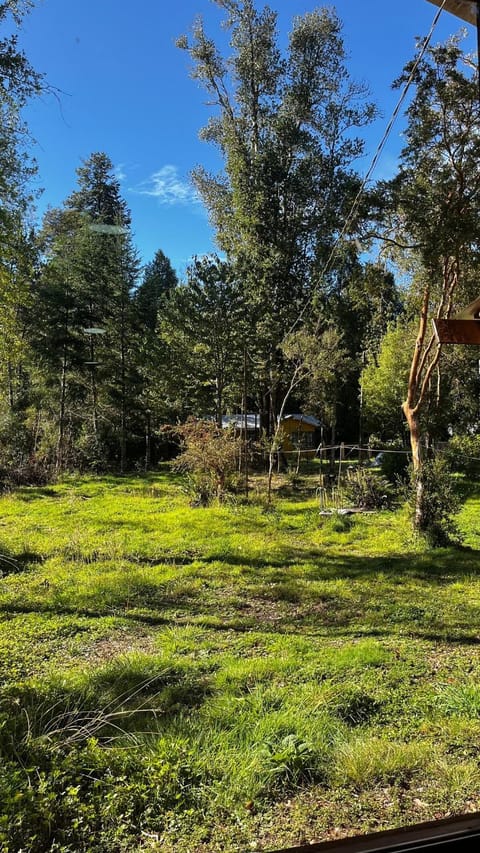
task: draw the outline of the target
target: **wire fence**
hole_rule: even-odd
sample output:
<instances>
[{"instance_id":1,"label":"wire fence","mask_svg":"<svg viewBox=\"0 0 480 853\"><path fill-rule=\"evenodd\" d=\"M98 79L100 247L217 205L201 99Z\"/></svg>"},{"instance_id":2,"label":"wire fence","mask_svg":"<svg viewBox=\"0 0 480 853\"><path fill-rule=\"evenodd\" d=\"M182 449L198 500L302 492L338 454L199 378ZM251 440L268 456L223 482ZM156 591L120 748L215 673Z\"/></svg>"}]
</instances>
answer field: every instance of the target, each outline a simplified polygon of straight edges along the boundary
<instances>
[{"instance_id":1,"label":"wire fence","mask_svg":"<svg viewBox=\"0 0 480 853\"><path fill-rule=\"evenodd\" d=\"M361 454L365 454L365 459L380 454L404 455L408 457L412 457L412 451L408 449L395 449L380 447L365 446L358 444L350 444L340 443L338 444L325 445L321 444L314 448L302 448L290 450L279 449L279 452L285 456L294 456L292 457L304 456L321 458L326 454L339 452L343 455L344 461L355 451ZM454 452L455 456L475 462L480 462L480 457L473 456L462 452L456 449L454 451L447 448L434 447L430 448L434 455L439 454L449 455Z\"/></svg>"}]
</instances>

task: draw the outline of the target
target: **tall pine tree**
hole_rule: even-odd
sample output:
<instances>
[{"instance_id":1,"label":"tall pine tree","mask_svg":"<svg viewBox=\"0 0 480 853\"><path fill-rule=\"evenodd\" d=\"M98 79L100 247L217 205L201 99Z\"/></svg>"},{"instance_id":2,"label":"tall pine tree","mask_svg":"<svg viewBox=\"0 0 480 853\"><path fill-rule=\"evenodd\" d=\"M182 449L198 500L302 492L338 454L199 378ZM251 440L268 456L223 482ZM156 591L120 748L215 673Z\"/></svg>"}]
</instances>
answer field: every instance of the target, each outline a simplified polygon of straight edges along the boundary
<instances>
[{"instance_id":1,"label":"tall pine tree","mask_svg":"<svg viewBox=\"0 0 480 853\"><path fill-rule=\"evenodd\" d=\"M73 369L75 376L68 384L71 393L78 393L83 404L81 430L77 426L76 445L87 461L100 463L110 459L118 459L122 471L126 468L129 413L136 397L136 331L133 306L133 295L139 271L138 261L129 230L130 216L111 162L105 153L95 153L78 168L78 188L67 199L63 209L49 214L44 225L47 258L36 294L38 316L44 316L48 305L45 300L50 293L50 322L58 331L58 336L44 335L46 359L55 362L61 378L58 384L60 397L58 432L60 461L65 454L61 450L65 429L62 418L67 397L66 377ZM54 293L50 288L55 281Z\"/></svg>"}]
</instances>

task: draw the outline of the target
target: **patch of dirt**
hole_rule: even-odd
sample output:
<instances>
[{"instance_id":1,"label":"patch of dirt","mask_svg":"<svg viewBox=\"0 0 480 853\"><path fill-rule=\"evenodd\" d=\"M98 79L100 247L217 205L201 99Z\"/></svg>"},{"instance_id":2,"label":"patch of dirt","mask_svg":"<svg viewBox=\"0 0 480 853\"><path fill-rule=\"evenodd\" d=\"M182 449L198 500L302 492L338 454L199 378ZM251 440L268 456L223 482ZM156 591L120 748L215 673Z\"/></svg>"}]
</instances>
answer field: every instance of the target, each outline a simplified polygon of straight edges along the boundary
<instances>
[{"instance_id":1,"label":"patch of dirt","mask_svg":"<svg viewBox=\"0 0 480 853\"><path fill-rule=\"evenodd\" d=\"M77 652L75 663L77 664L80 659L90 664L97 665L108 661L120 655L135 651L140 652L151 653L155 650L154 637L148 634L133 633L128 631L118 631L108 637L98 638L87 644Z\"/></svg>"},{"instance_id":2,"label":"patch of dirt","mask_svg":"<svg viewBox=\"0 0 480 853\"><path fill-rule=\"evenodd\" d=\"M285 608L279 606L278 602L260 601L251 600L243 602L241 608L242 616L255 619L260 623L277 623L286 617Z\"/></svg>"},{"instance_id":3,"label":"patch of dirt","mask_svg":"<svg viewBox=\"0 0 480 853\"><path fill-rule=\"evenodd\" d=\"M455 649L451 645L441 646L434 647L426 654L425 661L434 675L437 676L441 673L450 673L457 670L461 671L463 675L473 672L480 664L480 652L476 647L470 648L466 652L465 648Z\"/></svg>"}]
</instances>

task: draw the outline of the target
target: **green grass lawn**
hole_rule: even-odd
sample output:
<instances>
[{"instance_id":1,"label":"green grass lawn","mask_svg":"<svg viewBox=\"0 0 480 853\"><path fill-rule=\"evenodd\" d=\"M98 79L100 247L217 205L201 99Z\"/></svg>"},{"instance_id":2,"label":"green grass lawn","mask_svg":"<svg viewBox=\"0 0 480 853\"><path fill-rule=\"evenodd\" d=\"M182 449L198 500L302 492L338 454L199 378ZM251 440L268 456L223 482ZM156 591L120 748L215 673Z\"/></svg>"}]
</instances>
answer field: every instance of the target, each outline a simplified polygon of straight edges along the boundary
<instances>
[{"instance_id":1,"label":"green grass lawn","mask_svg":"<svg viewBox=\"0 0 480 853\"><path fill-rule=\"evenodd\" d=\"M260 500L192 510L179 478L165 471L154 476L133 478L77 478L49 488L26 488L0 498L0 656L0 849L6 853L53 851L154 851L187 853L264 850L421 821L480 808L480 491L471 490L458 521L465 535L463 547L432 550L412 539L405 511L321 519L313 491L277 495L273 511L266 512Z\"/></svg>"}]
</instances>

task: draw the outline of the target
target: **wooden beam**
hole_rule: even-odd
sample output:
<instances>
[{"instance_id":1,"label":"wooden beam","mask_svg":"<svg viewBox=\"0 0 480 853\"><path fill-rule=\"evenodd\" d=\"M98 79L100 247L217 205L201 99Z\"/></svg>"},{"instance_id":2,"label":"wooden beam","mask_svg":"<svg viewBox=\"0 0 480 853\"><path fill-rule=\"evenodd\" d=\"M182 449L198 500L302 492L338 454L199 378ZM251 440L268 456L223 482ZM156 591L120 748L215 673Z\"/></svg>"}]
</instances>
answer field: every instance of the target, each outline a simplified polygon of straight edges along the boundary
<instances>
[{"instance_id":1,"label":"wooden beam","mask_svg":"<svg viewBox=\"0 0 480 853\"><path fill-rule=\"evenodd\" d=\"M456 313L452 318L457 320L464 319L476 320L480 319L480 297L478 297L464 309L461 311Z\"/></svg>"},{"instance_id":2,"label":"wooden beam","mask_svg":"<svg viewBox=\"0 0 480 853\"><path fill-rule=\"evenodd\" d=\"M452 14L473 25L477 25L477 3L473 0L447 0L444 9ZM430 0L428 1L441 8L443 0Z\"/></svg>"},{"instance_id":3,"label":"wooden beam","mask_svg":"<svg viewBox=\"0 0 480 853\"><path fill-rule=\"evenodd\" d=\"M445 344L480 345L480 321L472 319L433 319L433 324L436 337L439 343Z\"/></svg>"}]
</instances>

